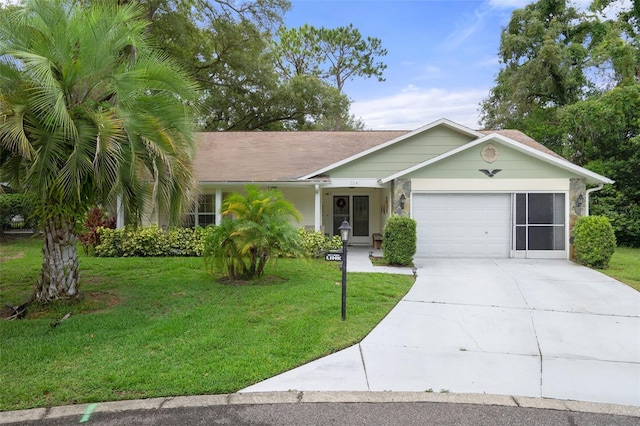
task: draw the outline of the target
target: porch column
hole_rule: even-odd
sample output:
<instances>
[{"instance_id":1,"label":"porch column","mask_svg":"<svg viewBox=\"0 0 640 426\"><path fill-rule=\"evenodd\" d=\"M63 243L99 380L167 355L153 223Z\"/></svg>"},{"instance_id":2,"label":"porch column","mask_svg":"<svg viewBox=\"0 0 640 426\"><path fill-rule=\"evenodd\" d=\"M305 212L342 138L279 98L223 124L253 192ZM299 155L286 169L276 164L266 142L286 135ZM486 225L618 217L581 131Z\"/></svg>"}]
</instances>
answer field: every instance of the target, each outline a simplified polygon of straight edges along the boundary
<instances>
[{"instance_id":1,"label":"porch column","mask_svg":"<svg viewBox=\"0 0 640 426\"><path fill-rule=\"evenodd\" d=\"M222 218L221 216L222 196L222 189L220 188L216 188L215 197L215 224L220 226Z\"/></svg>"},{"instance_id":2,"label":"porch column","mask_svg":"<svg viewBox=\"0 0 640 426\"><path fill-rule=\"evenodd\" d=\"M314 227L315 231L321 230L322 219L321 198L321 194L320 187L317 183L315 186L315 194L314 213L315 211Z\"/></svg>"},{"instance_id":3,"label":"porch column","mask_svg":"<svg viewBox=\"0 0 640 426\"><path fill-rule=\"evenodd\" d=\"M117 229L122 229L125 225L125 221L123 203L122 195L118 195L116 201L116 225Z\"/></svg>"}]
</instances>

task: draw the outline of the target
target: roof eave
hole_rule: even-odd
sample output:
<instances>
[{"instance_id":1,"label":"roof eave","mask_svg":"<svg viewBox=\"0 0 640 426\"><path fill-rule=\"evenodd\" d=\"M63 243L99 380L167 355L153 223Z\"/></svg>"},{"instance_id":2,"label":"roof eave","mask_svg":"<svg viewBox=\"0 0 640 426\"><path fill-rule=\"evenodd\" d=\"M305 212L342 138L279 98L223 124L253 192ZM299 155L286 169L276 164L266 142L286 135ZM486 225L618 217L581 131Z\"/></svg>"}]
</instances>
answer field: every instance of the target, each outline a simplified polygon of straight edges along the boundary
<instances>
[{"instance_id":1,"label":"roof eave","mask_svg":"<svg viewBox=\"0 0 640 426\"><path fill-rule=\"evenodd\" d=\"M401 177L449 157L463 151L474 147L487 141L497 139L511 147L522 152L529 154L541 160L559 167L577 174L585 178L587 183L594 184L613 184L615 181L591 171L587 170L568 161L543 152L496 133L491 133L480 138L440 155L399 172L381 179L381 183L386 183L390 181Z\"/></svg>"}]
</instances>

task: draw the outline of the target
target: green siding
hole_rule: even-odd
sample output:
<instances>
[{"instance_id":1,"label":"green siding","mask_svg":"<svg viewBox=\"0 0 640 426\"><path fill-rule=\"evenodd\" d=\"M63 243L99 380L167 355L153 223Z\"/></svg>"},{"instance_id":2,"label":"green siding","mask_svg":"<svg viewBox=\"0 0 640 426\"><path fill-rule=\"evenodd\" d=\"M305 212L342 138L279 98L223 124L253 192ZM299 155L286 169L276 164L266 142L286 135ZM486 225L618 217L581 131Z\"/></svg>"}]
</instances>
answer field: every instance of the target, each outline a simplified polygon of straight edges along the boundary
<instances>
[{"instance_id":1,"label":"green siding","mask_svg":"<svg viewBox=\"0 0 640 426\"><path fill-rule=\"evenodd\" d=\"M492 163L485 162L481 157L481 151L486 144L482 144L464 151L416 171L404 177L413 178L482 178L483 174L477 170L482 169L492 170L503 169L491 179L547 178L570 178L581 177L576 174L533 157L493 140L492 144L499 150L499 158Z\"/></svg>"},{"instance_id":2,"label":"green siding","mask_svg":"<svg viewBox=\"0 0 640 426\"><path fill-rule=\"evenodd\" d=\"M413 136L388 147L365 156L328 172L332 178L382 178L406 169L443 153L447 152L473 140L473 137L463 134L444 126L439 126Z\"/></svg>"}]
</instances>

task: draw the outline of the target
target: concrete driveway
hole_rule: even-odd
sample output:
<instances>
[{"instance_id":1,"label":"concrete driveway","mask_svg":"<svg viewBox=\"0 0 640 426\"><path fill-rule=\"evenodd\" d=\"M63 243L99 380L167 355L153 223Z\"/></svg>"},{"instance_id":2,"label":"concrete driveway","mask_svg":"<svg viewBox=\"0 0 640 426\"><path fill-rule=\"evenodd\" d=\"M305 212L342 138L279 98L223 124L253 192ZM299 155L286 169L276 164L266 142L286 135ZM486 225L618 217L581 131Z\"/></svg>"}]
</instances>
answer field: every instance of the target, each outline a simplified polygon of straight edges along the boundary
<instances>
[{"instance_id":1,"label":"concrete driveway","mask_svg":"<svg viewBox=\"0 0 640 426\"><path fill-rule=\"evenodd\" d=\"M241 392L286 391L420 391L499 394L577 400L640 406L640 293L602 274L566 260L474 259L417 259L418 277L412 289L378 326L359 344L247 388Z\"/></svg>"}]
</instances>

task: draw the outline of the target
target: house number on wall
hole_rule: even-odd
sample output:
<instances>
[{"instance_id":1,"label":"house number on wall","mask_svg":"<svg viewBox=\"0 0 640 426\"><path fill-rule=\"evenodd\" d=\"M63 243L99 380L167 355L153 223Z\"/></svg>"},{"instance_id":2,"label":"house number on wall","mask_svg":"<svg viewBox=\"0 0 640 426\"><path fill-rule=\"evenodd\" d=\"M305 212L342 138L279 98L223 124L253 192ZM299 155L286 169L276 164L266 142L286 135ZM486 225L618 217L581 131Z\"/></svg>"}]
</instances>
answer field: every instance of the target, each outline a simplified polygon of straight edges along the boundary
<instances>
[{"instance_id":1,"label":"house number on wall","mask_svg":"<svg viewBox=\"0 0 640 426\"><path fill-rule=\"evenodd\" d=\"M359 183L357 180L353 180L351 181L350 182L350 186L358 186L358 182Z\"/></svg>"}]
</instances>

